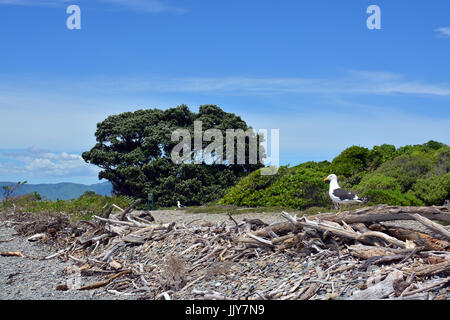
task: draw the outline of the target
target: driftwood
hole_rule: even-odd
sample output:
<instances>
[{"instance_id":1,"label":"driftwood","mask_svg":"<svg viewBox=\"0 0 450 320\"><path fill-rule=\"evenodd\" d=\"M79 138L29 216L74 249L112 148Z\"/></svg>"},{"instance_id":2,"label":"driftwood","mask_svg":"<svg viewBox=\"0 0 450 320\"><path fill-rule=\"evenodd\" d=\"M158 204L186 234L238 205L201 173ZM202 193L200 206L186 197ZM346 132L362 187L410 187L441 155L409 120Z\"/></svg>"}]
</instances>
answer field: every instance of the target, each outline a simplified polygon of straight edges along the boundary
<instances>
[{"instance_id":1,"label":"driftwood","mask_svg":"<svg viewBox=\"0 0 450 320\"><path fill-rule=\"evenodd\" d=\"M19 257L23 258L25 256L22 253L18 252L8 252L10 251L6 252L7 251L3 252L0 252L0 256L9 257Z\"/></svg>"},{"instance_id":2,"label":"driftwood","mask_svg":"<svg viewBox=\"0 0 450 320\"><path fill-rule=\"evenodd\" d=\"M325 273L318 267L317 266L316 271L318 275L318 279L315 281L313 283L307 290L306 292L299 297L299 300L307 300L311 298L319 289L321 285L321 279L322 281L325 277Z\"/></svg>"},{"instance_id":3,"label":"driftwood","mask_svg":"<svg viewBox=\"0 0 450 320\"><path fill-rule=\"evenodd\" d=\"M310 220L305 217L298 221L294 218L289 216L290 215L284 212L283 211L282 216L286 218L297 226L309 227L314 229L323 233L328 232L341 237L368 243L372 243L371 237L377 237L382 239L397 246L402 248L406 248L406 243L395 238L389 236L383 233L374 231L370 231L363 233L356 232L345 228L335 224L331 224L330 222L323 222L316 220Z\"/></svg>"},{"instance_id":4,"label":"driftwood","mask_svg":"<svg viewBox=\"0 0 450 320\"><path fill-rule=\"evenodd\" d=\"M450 248L450 243L446 241L436 239L424 233L402 228L387 228L387 232L399 239L406 241L408 240L413 242L420 246L424 246L428 250L445 251Z\"/></svg>"},{"instance_id":5,"label":"driftwood","mask_svg":"<svg viewBox=\"0 0 450 320\"><path fill-rule=\"evenodd\" d=\"M398 266L387 275L376 274L367 283L367 288L354 292L350 299L395 299L399 300L420 299L427 299L430 291L448 283L447 278L419 288L413 283L415 279L438 275L444 275L450 271L450 243L432 236L436 234L447 239L449 229L431 220L447 221L450 216L447 207L400 207L378 206L371 208L366 208L345 212L341 215L331 214L319 214L314 216L298 218L283 211L281 215L288 221L267 227L239 237L237 241L249 247L258 247L273 250L289 250L294 247L314 250L318 254L329 254L327 248L334 249L340 258L343 248L336 241L349 244L345 248L350 255L363 260L361 264L338 268L329 274L338 274L354 268L365 271L387 265ZM280 298L311 299L323 284L331 284L335 282L324 280L324 273L317 271L318 276L316 283L294 293L284 295L283 285L266 296L272 298ZM404 228L385 226L378 224L387 221L409 221L417 221L426 228L427 233L406 229L410 224L402 224ZM422 263L417 266L419 257L426 258L428 263ZM321 299L326 300L340 294L335 292ZM402 267L409 277L404 281L404 272L400 271Z\"/></svg>"},{"instance_id":6,"label":"driftwood","mask_svg":"<svg viewBox=\"0 0 450 320\"><path fill-rule=\"evenodd\" d=\"M119 220L124 221L125 218L127 214L131 211L138 205L143 201L143 199L139 199L134 202L119 215L118 218Z\"/></svg>"},{"instance_id":7,"label":"driftwood","mask_svg":"<svg viewBox=\"0 0 450 320\"><path fill-rule=\"evenodd\" d=\"M373 223L385 221L404 220L409 220L413 219L411 214L417 214L431 220L450 222L450 211L448 207L403 207L380 205L379 206L363 208L352 211L343 211L340 215L336 215L336 213L321 213L307 218L313 220L330 221L340 223L344 222L348 224L367 223ZM291 223L287 222L282 222L268 227L278 235L286 234L292 231L293 227ZM257 236L265 237L269 236L269 232L265 229L261 229L254 233Z\"/></svg>"},{"instance_id":8,"label":"driftwood","mask_svg":"<svg viewBox=\"0 0 450 320\"><path fill-rule=\"evenodd\" d=\"M375 300L382 299L387 297L395 291L394 284L398 281L403 279L403 274L400 270L395 270L387 276L386 279L371 287L364 290L355 292L350 298L350 300Z\"/></svg>"},{"instance_id":9,"label":"driftwood","mask_svg":"<svg viewBox=\"0 0 450 320\"><path fill-rule=\"evenodd\" d=\"M40 234L36 234L27 238L27 241L33 242L41 240L46 238L46 234L44 233L38 233Z\"/></svg>"},{"instance_id":10,"label":"driftwood","mask_svg":"<svg viewBox=\"0 0 450 320\"><path fill-rule=\"evenodd\" d=\"M370 265L386 263L396 261L400 261L400 263L410 258L420 250L424 248L423 247L421 248L417 248L410 250L405 251L401 253L389 255L374 256L367 259L361 267L363 269L367 269Z\"/></svg>"},{"instance_id":11,"label":"driftwood","mask_svg":"<svg viewBox=\"0 0 450 320\"><path fill-rule=\"evenodd\" d=\"M390 248L380 247L374 246L370 246L359 244L354 245L348 246L348 249L353 256L358 257L364 259L370 259L370 258L382 256L400 254L401 250Z\"/></svg>"},{"instance_id":12,"label":"driftwood","mask_svg":"<svg viewBox=\"0 0 450 320\"><path fill-rule=\"evenodd\" d=\"M436 220L446 222L450 222L450 208L445 206L439 207L404 207L380 205L379 206L369 207L351 211L345 211L338 215L334 213L327 213L319 214L314 217L316 219L338 222L343 221L350 224L355 223L362 223L371 222L371 223L384 221L399 220L411 220L410 214L417 214L431 220Z\"/></svg>"},{"instance_id":13,"label":"driftwood","mask_svg":"<svg viewBox=\"0 0 450 320\"><path fill-rule=\"evenodd\" d=\"M125 210L114 204L112 204L104 213L102 209L102 212L100 216L104 218L109 218L109 217L111 214L114 208L115 209L116 209L123 213Z\"/></svg>"},{"instance_id":14,"label":"driftwood","mask_svg":"<svg viewBox=\"0 0 450 320\"><path fill-rule=\"evenodd\" d=\"M421 267L416 269L415 272L416 276L428 276L438 274L438 273L450 271L450 261L446 259L446 261L434 265Z\"/></svg>"},{"instance_id":15,"label":"driftwood","mask_svg":"<svg viewBox=\"0 0 450 320\"><path fill-rule=\"evenodd\" d=\"M443 226L430 220L425 217L418 214L410 214L410 216L432 230L442 235L448 240L450 240L450 231L448 230Z\"/></svg>"},{"instance_id":16,"label":"driftwood","mask_svg":"<svg viewBox=\"0 0 450 320\"><path fill-rule=\"evenodd\" d=\"M434 288L443 286L450 282L450 277L447 277L447 278L435 280L428 281L425 285L422 285L422 287L418 289L406 292L405 291L402 295L403 297L408 296L412 296L422 292L427 291Z\"/></svg>"},{"instance_id":17,"label":"driftwood","mask_svg":"<svg viewBox=\"0 0 450 320\"><path fill-rule=\"evenodd\" d=\"M88 290L95 289L100 287L105 286L112 282L115 279L124 275L130 274L133 272L130 270L126 270L111 276L110 276L108 280L99 282L81 287L77 290Z\"/></svg>"},{"instance_id":18,"label":"driftwood","mask_svg":"<svg viewBox=\"0 0 450 320\"><path fill-rule=\"evenodd\" d=\"M69 259L77 265L81 277L96 275L106 277L101 281L82 286L79 290L99 290L116 295L140 297L146 299L277 299L281 300L296 299L320 300L341 299L449 299L448 293L440 289L448 284L450 268L450 253L443 229L435 225L435 221L448 216L448 210L437 207L425 208L379 206L345 212L341 215L327 214L305 217L299 217L283 212L279 217L279 223L268 224L258 219L239 220L239 215L223 217L223 221L213 223L195 219L181 223L156 223L146 218L147 214L132 209L115 214L93 216L92 221L63 229L52 238L61 250L45 258ZM429 233L408 229L409 222L413 222ZM402 227L383 223L406 222Z\"/></svg>"}]
</instances>

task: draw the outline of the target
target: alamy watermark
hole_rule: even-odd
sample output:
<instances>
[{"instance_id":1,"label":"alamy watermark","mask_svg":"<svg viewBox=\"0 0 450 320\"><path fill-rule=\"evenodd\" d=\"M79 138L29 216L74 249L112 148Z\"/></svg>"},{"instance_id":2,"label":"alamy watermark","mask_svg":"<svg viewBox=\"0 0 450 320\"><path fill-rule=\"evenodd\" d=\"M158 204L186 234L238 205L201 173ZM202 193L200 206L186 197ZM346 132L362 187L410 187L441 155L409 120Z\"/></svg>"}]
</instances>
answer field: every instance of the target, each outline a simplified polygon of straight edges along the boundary
<instances>
[{"instance_id":1,"label":"alamy watermark","mask_svg":"<svg viewBox=\"0 0 450 320\"><path fill-rule=\"evenodd\" d=\"M367 28L370 30L375 30L373 29L380 30L381 28L381 10L379 6L377 5L371 5L367 8L366 12L367 14L371 14L368 18L366 22Z\"/></svg>"},{"instance_id":2,"label":"alamy watermark","mask_svg":"<svg viewBox=\"0 0 450 320\"><path fill-rule=\"evenodd\" d=\"M66 19L66 25L69 30L77 29L77 30L81 29L81 10L79 6L77 5L71 5L67 7L66 12L66 13L71 15Z\"/></svg>"},{"instance_id":3,"label":"alamy watermark","mask_svg":"<svg viewBox=\"0 0 450 320\"><path fill-rule=\"evenodd\" d=\"M369 30L381 30L381 8L377 5L371 5L366 9L366 13L370 15L366 21L366 25ZM66 10L66 13L71 15L66 19L66 25L69 30L77 29L77 30L81 29L81 8L77 5L69 5Z\"/></svg>"},{"instance_id":4,"label":"alamy watermark","mask_svg":"<svg viewBox=\"0 0 450 320\"><path fill-rule=\"evenodd\" d=\"M242 129L226 129L225 141L221 130L217 129L209 129L203 132L203 125L202 121L194 121L194 130L193 149L192 146L192 137L190 131L186 129L177 129L172 132L171 139L174 142L180 142L171 150L171 158L174 164L200 164L204 163L209 164L225 164L229 165L238 164L238 165L263 163L264 164L270 162L270 166L261 169L261 175L273 175L278 172L279 162L279 129L270 129L270 149L271 153L270 157L267 156L268 144L266 137L268 137L268 129L260 129L257 134L252 128L245 131ZM212 142L203 149L203 141ZM224 157L224 149L225 151L225 160Z\"/></svg>"}]
</instances>

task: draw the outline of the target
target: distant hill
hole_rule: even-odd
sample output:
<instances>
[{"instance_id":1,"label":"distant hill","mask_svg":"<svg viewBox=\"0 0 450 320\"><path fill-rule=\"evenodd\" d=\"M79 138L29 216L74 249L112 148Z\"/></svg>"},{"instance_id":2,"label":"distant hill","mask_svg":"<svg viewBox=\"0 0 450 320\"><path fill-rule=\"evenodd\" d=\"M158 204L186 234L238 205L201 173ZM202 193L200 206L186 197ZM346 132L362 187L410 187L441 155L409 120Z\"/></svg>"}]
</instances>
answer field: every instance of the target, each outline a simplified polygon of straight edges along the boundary
<instances>
[{"instance_id":1,"label":"distant hill","mask_svg":"<svg viewBox=\"0 0 450 320\"><path fill-rule=\"evenodd\" d=\"M13 195L21 195L36 192L42 196L42 198L46 198L54 201L58 199L63 200L67 200L77 198L85 192L88 191L93 191L98 194L105 195L111 195L112 190L112 186L110 182L100 183L91 185L87 185L72 183L44 184L26 184L20 187ZM1 189L4 186L9 186L16 183L10 182L0 182L0 200L4 197Z\"/></svg>"}]
</instances>

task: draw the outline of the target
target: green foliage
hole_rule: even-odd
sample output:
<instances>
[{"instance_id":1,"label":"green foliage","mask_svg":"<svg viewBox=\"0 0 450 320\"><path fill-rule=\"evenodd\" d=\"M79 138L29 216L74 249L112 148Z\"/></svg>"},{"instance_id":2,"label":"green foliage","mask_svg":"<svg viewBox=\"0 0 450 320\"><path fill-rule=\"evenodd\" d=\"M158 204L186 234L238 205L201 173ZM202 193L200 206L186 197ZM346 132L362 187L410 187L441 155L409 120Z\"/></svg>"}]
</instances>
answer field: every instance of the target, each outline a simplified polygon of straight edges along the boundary
<instances>
[{"instance_id":1,"label":"green foliage","mask_svg":"<svg viewBox=\"0 0 450 320\"><path fill-rule=\"evenodd\" d=\"M378 173L370 175L366 175L357 187L359 191L359 196L368 200L369 204L378 204L401 205L406 205L411 206L424 204L416 197L410 193L403 193L401 184L395 178Z\"/></svg>"},{"instance_id":2,"label":"green foliage","mask_svg":"<svg viewBox=\"0 0 450 320\"><path fill-rule=\"evenodd\" d=\"M407 206L419 206L423 205L423 202L409 192L403 193L397 190L383 190L374 189L366 191L362 195L369 200L369 205L382 204L392 205Z\"/></svg>"},{"instance_id":3,"label":"green foliage","mask_svg":"<svg viewBox=\"0 0 450 320\"><path fill-rule=\"evenodd\" d=\"M362 172L366 169L369 158L370 151L366 148L357 146L353 146L346 149L332 161L331 165L331 169L333 173L339 176L343 176L348 178Z\"/></svg>"},{"instance_id":4,"label":"green foliage","mask_svg":"<svg viewBox=\"0 0 450 320\"><path fill-rule=\"evenodd\" d=\"M433 170L433 174L442 175L450 172L450 147L445 147L441 149L440 149L436 152L434 157L435 165Z\"/></svg>"},{"instance_id":5,"label":"green foliage","mask_svg":"<svg viewBox=\"0 0 450 320\"><path fill-rule=\"evenodd\" d=\"M377 173L394 178L398 181L402 188L402 191L405 192L410 189L415 182L419 179L425 177L429 171L433 168L433 161L428 157L424 155L402 155L394 159L381 165L376 171Z\"/></svg>"},{"instance_id":6,"label":"green foliage","mask_svg":"<svg viewBox=\"0 0 450 320\"><path fill-rule=\"evenodd\" d=\"M423 201L426 205L441 204L447 199L450 199L450 173L440 176L434 175L428 178L419 179L414 185L412 189L414 194Z\"/></svg>"},{"instance_id":7,"label":"green foliage","mask_svg":"<svg viewBox=\"0 0 450 320\"><path fill-rule=\"evenodd\" d=\"M375 173L371 175L366 175L361 182L358 187L359 192L365 192L372 189L384 190L401 191L402 187L398 181L394 178L379 173Z\"/></svg>"},{"instance_id":8,"label":"green foliage","mask_svg":"<svg viewBox=\"0 0 450 320\"><path fill-rule=\"evenodd\" d=\"M431 141L421 145L409 145L402 147L398 148L396 152L397 156L406 154L408 155L429 154L433 152L447 147L445 144L431 140Z\"/></svg>"},{"instance_id":9,"label":"green foliage","mask_svg":"<svg viewBox=\"0 0 450 320\"><path fill-rule=\"evenodd\" d=\"M314 206L324 206L328 203L327 194L328 189L323 180L326 175L328 166L325 167L319 164L311 162L295 167L295 170L290 174L282 177L265 190L260 202L267 206L283 206L302 210Z\"/></svg>"},{"instance_id":10,"label":"green foliage","mask_svg":"<svg viewBox=\"0 0 450 320\"><path fill-rule=\"evenodd\" d=\"M252 207L257 206L258 201L263 197L263 191L281 177L287 174L288 170L286 166L283 166L279 168L277 175L261 175L261 170L259 169L250 174L244 178L236 185L230 189L226 196L221 199L218 203L223 205L232 204L240 206L245 206Z\"/></svg>"},{"instance_id":11,"label":"green foliage","mask_svg":"<svg viewBox=\"0 0 450 320\"><path fill-rule=\"evenodd\" d=\"M398 149L394 146L385 144L368 149L356 146L347 148L330 163L326 162L319 163L309 162L292 168L282 167L278 175L270 177L264 177L255 172L243 179L225 195L219 203L223 204L254 207L259 206L281 206L304 210L312 210L319 211L325 207L330 207L331 201L327 193L329 187L323 180L330 172L338 175L340 185L357 193L360 197L365 198L370 205L375 204L404 205L412 206L425 205L441 205L446 200L450 199L450 147L438 142L431 141L421 145L406 146ZM317 207L319 209L307 209Z\"/></svg>"},{"instance_id":12,"label":"green foliage","mask_svg":"<svg viewBox=\"0 0 450 320\"><path fill-rule=\"evenodd\" d=\"M277 175L269 176L262 176L258 170L243 179L234 187L230 190L227 194L218 204L229 204L252 207L286 207L302 210L314 206L326 206L328 202L327 199L327 185L323 182L323 178L328 174L329 162L314 163L316 162L308 162L292 168L281 167Z\"/></svg>"},{"instance_id":13,"label":"green foliage","mask_svg":"<svg viewBox=\"0 0 450 320\"><path fill-rule=\"evenodd\" d=\"M395 146L386 144L384 144L380 146L375 146L370 150L368 158L368 171L371 172L375 170L381 165L384 163L393 159L396 157L396 150Z\"/></svg>"},{"instance_id":14,"label":"green foliage","mask_svg":"<svg viewBox=\"0 0 450 320\"><path fill-rule=\"evenodd\" d=\"M191 134L191 146L194 147L194 121L199 120L203 122L203 131L214 128L220 130L225 139L226 129L233 129L252 130L242 119L234 114L225 112L218 107L213 105L200 106L199 113L193 113L185 105L165 110L151 109L112 115L97 125L96 137L97 143L91 150L83 153L83 160L103 168L98 177L109 180L113 184L114 192L118 194L142 198L147 198L148 193L154 193L156 205L162 207L175 206L177 199L186 205L197 205L221 198L225 193L227 189L236 184L239 178L261 167L262 163L254 164L249 164L247 153L245 165L229 164L174 164L170 158L172 150L179 142L171 142L171 134L177 129L187 129ZM202 150L211 143L203 139ZM226 146L222 157L226 159ZM246 145L247 151L249 148L247 140Z\"/></svg>"}]
</instances>

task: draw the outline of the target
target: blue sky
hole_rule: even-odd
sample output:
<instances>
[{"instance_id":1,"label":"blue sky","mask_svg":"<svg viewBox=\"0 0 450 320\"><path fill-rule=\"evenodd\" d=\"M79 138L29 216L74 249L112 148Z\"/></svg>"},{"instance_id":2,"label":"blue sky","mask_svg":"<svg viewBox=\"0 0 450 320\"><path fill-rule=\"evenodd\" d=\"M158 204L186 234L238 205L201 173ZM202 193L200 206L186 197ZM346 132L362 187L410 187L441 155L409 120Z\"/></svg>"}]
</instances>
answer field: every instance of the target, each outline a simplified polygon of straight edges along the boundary
<instances>
[{"instance_id":1,"label":"blue sky","mask_svg":"<svg viewBox=\"0 0 450 320\"><path fill-rule=\"evenodd\" d=\"M92 0L76 1L54 0L0 0L0 180L26 180L32 183L71 181L85 183L96 183L98 169L84 163L79 155L93 146L96 123L113 114L145 108L166 108L186 104L196 111L201 104L217 104L228 112L237 113L256 129L280 129L280 163L293 165L309 160L330 160L346 147L353 145L367 146L388 143L398 146L425 142L432 139L450 144L450 4L449 0L422 1L371 1L353 0L345 1L183 0ZM75 3L81 7L81 30L68 30L66 7ZM373 3L381 8L381 30L368 30L366 8Z\"/></svg>"}]
</instances>

